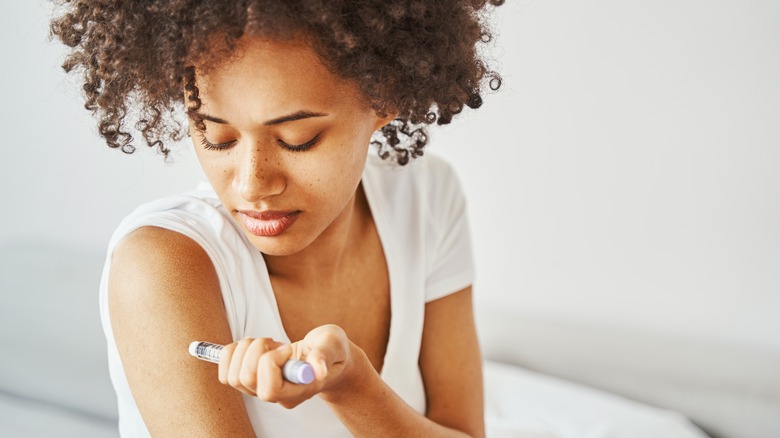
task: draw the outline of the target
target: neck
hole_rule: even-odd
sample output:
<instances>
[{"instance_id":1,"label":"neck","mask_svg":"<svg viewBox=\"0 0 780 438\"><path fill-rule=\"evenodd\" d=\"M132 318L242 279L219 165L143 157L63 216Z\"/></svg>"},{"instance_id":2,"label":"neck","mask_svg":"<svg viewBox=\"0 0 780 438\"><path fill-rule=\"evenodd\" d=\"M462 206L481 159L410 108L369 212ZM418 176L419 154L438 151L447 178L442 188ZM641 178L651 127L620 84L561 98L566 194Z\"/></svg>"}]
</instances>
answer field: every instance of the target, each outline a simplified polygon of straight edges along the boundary
<instances>
[{"instance_id":1,"label":"neck","mask_svg":"<svg viewBox=\"0 0 780 438\"><path fill-rule=\"evenodd\" d=\"M313 283L322 286L336 284L340 274L344 272L344 264L361 238L370 210L361 184L355 194L342 212L325 231L304 249L294 254L286 256L276 256L264 255L265 262L270 276L286 283L304 284Z\"/></svg>"}]
</instances>

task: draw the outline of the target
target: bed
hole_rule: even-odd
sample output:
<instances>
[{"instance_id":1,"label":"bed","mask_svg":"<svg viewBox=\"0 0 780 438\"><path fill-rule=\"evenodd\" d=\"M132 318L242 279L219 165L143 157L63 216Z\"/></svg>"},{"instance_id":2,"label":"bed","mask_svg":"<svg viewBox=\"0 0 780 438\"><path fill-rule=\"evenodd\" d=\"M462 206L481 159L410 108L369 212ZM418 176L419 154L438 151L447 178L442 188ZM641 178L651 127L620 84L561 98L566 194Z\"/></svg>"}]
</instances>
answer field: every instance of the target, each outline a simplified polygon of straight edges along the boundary
<instances>
[{"instance_id":1,"label":"bed","mask_svg":"<svg viewBox=\"0 0 780 438\"><path fill-rule=\"evenodd\" d=\"M709 436L697 424L716 437L761 437L780 436L780 387L775 370L780 369L778 355L741 352L746 360L727 360L737 349L683 344L645 334L622 333L620 337L612 331L572 326L565 323L484 312L477 315L485 356L486 420L489 437L582 437L597 438L640 437L699 438ZM0 339L6 350L0 365L0 436L18 437L68 436L79 437L116 437L116 405L106 366L106 352L98 315L97 292L103 253L46 243L6 242L0 245ZM668 364L637 353L649 348L658 351L694 348L698 362ZM692 378L699 366L725 359L728 370L715 366L716 371L698 370L699 378ZM591 348L570 348L575 343L584 343ZM618 350L624 355L614 361ZM668 386L677 390L664 392Z\"/></svg>"}]
</instances>

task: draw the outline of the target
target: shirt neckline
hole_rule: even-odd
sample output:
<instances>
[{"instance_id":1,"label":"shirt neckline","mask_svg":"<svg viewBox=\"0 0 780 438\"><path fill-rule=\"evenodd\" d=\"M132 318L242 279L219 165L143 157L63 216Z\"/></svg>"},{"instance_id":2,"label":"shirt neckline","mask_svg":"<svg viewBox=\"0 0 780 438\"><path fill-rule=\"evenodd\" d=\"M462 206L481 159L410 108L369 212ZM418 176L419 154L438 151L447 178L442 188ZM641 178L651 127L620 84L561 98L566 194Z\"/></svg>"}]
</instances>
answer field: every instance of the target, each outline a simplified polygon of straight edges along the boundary
<instances>
[{"instance_id":1,"label":"shirt neckline","mask_svg":"<svg viewBox=\"0 0 780 438\"><path fill-rule=\"evenodd\" d=\"M370 160L366 163L361 180L361 185L367 200L385 258L387 264L390 300L390 312L391 310L389 333L381 370L379 374L384 380L387 375L386 371L395 356L395 340L400 336L396 332L400 329L396 321L399 317L398 298L393 290L396 283L396 277L395 260L389 228L383 209L383 205L380 200L381 194L376 192L376 187L370 171L372 165ZM270 293L270 300L273 305L273 314L280 339L288 345L292 342L284 327L265 261L261 253L256 251L261 264L261 281Z\"/></svg>"}]
</instances>

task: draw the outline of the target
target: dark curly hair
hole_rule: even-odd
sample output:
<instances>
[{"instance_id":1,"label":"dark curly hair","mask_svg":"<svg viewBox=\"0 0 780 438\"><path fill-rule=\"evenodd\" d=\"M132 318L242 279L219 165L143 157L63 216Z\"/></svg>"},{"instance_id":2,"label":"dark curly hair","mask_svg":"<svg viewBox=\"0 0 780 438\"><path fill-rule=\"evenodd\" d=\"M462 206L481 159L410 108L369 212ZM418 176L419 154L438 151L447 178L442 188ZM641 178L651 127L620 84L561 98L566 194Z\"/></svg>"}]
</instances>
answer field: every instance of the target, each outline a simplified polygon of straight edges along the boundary
<instances>
[{"instance_id":1,"label":"dark curly hair","mask_svg":"<svg viewBox=\"0 0 780 438\"><path fill-rule=\"evenodd\" d=\"M63 65L65 72L81 69L84 76L85 108L97 116L99 132L109 146L131 154L135 149L129 126L132 120L148 146L155 147L167 157L169 151L163 140L179 141L187 131L178 116L183 110L192 118L200 105L192 60L197 59L199 68L207 69L229 58L239 37L249 35L283 40L304 36L327 68L336 75L357 84L369 104L379 115L398 114L396 119L376 133L372 140L383 159L392 156L402 165L421 154L427 142L426 124L447 124L466 106L473 108L481 107L483 84L496 91L501 84L500 75L489 69L478 53L479 44L490 42L491 34L485 23L485 12L492 6L500 5L504 0L359 0L243 0L229 1L173 0L55 0L64 11L51 21L51 34L71 49ZM202 130L202 121L195 118L195 125Z\"/></svg>"}]
</instances>

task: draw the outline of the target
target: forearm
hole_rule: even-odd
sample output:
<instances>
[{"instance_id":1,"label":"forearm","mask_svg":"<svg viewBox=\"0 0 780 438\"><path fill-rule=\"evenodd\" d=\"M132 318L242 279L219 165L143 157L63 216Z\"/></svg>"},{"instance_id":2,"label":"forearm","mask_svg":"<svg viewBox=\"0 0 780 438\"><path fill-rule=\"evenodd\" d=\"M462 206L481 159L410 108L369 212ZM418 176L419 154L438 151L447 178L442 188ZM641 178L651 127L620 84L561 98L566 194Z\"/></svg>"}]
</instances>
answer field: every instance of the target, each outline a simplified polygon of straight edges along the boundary
<instances>
[{"instance_id":1,"label":"forearm","mask_svg":"<svg viewBox=\"0 0 780 438\"><path fill-rule=\"evenodd\" d=\"M440 425L414 410L383 381L363 352L353 344L351 369L347 371L346 379L336 390L323 392L319 395L331 408L355 437L381 436L386 437L424 437L468 437L466 433Z\"/></svg>"}]
</instances>

